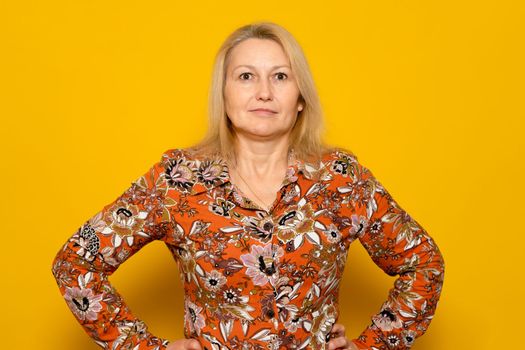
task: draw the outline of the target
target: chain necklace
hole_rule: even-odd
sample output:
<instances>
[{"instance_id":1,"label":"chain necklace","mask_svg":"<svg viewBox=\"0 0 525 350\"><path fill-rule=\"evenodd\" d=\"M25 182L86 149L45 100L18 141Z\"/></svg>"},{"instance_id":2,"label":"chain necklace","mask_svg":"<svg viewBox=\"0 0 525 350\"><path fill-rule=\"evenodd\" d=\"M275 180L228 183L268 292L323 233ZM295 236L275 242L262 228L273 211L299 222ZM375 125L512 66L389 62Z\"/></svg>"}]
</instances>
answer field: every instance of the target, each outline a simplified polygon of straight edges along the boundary
<instances>
[{"instance_id":1,"label":"chain necklace","mask_svg":"<svg viewBox=\"0 0 525 350\"><path fill-rule=\"evenodd\" d=\"M261 203L263 203L264 207L266 208L264 208L267 212L269 209L265 201L261 200L254 190L250 187L246 180L245 180L237 169L235 169L235 173L239 175L240 179L245 183L248 188Z\"/></svg>"},{"instance_id":2,"label":"chain necklace","mask_svg":"<svg viewBox=\"0 0 525 350\"><path fill-rule=\"evenodd\" d=\"M261 200L259 196L257 196L257 194L250 186L237 169L237 167L234 167L236 168L231 170L234 170L236 174L238 174L241 180L245 183L248 188L261 203L263 203L266 208L263 208L267 211L267 213L270 208L271 207L268 207L265 201ZM292 160L295 160L295 153L293 149L289 149L288 154L288 165L290 164Z\"/></svg>"}]
</instances>

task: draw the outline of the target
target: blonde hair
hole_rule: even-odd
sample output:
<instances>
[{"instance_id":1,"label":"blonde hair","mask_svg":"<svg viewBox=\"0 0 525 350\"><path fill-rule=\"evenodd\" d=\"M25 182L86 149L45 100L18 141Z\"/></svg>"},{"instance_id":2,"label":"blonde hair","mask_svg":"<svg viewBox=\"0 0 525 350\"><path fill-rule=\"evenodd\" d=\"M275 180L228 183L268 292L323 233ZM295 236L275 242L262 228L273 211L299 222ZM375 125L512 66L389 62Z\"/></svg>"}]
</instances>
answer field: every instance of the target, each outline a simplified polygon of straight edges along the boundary
<instances>
[{"instance_id":1,"label":"blonde hair","mask_svg":"<svg viewBox=\"0 0 525 350\"><path fill-rule=\"evenodd\" d=\"M302 160L319 160L328 148L321 139L324 131L324 117L320 101L307 60L299 44L289 32L281 26L271 22L257 22L240 27L230 34L221 46L215 58L208 98L208 113L209 123L207 133L200 143L192 147L195 152L205 155L218 155L230 162L235 162L234 145L235 136L225 110L224 89L227 69L232 49L244 40L252 38L273 40L279 44L289 59L292 71L296 78L300 94L299 98L304 107L298 114L296 122L292 129L289 147L293 149L295 156Z\"/></svg>"}]
</instances>

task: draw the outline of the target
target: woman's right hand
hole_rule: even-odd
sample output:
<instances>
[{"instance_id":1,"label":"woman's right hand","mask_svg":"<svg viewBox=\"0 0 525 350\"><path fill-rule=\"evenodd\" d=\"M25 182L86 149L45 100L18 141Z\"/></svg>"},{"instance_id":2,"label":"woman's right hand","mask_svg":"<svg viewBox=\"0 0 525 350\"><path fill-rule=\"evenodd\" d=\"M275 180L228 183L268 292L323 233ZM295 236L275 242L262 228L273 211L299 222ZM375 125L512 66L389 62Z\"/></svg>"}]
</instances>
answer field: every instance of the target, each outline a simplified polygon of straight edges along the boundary
<instances>
[{"instance_id":1,"label":"woman's right hand","mask_svg":"<svg viewBox=\"0 0 525 350\"><path fill-rule=\"evenodd\" d=\"M202 350L202 348L200 344L197 340L193 339L180 339L169 343L166 349L167 350Z\"/></svg>"}]
</instances>

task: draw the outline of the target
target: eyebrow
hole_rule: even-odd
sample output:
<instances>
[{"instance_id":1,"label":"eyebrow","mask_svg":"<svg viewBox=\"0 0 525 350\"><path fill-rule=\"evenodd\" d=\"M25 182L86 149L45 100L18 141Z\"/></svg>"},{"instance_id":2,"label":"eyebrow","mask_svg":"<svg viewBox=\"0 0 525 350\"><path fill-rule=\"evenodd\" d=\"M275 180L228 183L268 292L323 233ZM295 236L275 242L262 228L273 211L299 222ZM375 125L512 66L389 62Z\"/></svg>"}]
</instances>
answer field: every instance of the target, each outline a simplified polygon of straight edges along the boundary
<instances>
[{"instance_id":1,"label":"eyebrow","mask_svg":"<svg viewBox=\"0 0 525 350\"><path fill-rule=\"evenodd\" d=\"M232 69L235 70L239 68L244 67L255 69L255 67L251 65L239 65ZM283 67L290 68L290 66L286 65L276 65L272 67L271 66L271 70L273 70L277 68L281 68Z\"/></svg>"}]
</instances>

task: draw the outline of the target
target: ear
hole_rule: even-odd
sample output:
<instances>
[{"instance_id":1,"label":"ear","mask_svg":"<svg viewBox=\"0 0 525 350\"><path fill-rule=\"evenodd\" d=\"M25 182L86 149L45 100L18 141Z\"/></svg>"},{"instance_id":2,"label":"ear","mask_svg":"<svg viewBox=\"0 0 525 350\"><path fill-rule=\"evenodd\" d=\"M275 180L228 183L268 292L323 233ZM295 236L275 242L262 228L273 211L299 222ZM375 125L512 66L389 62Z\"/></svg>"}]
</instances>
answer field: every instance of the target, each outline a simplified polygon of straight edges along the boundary
<instances>
[{"instance_id":1,"label":"ear","mask_svg":"<svg viewBox=\"0 0 525 350\"><path fill-rule=\"evenodd\" d=\"M298 110L299 112L303 110L303 108L304 108L302 103L299 103Z\"/></svg>"}]
</instances>

